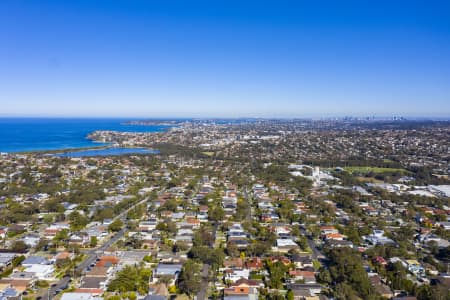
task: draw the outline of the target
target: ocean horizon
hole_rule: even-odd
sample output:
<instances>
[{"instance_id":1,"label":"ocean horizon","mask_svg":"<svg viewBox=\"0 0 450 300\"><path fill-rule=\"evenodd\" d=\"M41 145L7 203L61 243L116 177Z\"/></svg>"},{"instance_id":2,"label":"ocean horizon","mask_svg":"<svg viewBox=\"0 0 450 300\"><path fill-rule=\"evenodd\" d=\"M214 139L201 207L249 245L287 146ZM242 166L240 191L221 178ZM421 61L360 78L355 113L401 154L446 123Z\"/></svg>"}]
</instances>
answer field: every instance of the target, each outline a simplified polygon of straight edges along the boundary
<instances>
[{"instance_id":1,"label":"ocean horizon","mask_svg":"<svg viewBox=\"0 0 450 300\"><path fill-rule=\"evenodd\" d=\"M76 148L86 148L105 145L109 144L95 142L87 139L87 135L92 132L98 130L108 130L124 132L162 132L172 127L168 125L126 125L122 123L136 119L114 118L43 118L11 117L0 117L0 152L14 153L21 152L62 150Z\"/></svg>"}]
</instances>

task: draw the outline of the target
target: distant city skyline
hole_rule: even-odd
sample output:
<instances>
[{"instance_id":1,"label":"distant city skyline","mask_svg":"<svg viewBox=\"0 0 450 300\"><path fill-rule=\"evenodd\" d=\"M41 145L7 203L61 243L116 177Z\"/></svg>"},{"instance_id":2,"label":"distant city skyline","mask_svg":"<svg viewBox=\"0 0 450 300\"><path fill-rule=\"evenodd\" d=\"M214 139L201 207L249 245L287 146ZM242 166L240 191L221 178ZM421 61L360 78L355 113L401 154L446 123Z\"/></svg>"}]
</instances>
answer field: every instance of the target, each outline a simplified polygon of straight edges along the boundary
<instances>
[{"instance_id":1,"label":"distant city skyline","mask_svg":"<svg viewBox=\"0 0 450 300\"><path fill-rule=\"evenodd\" d=\"M64 1L49 0L33 1L7 0L0 3L0 117L110 117L141 118L256 117L269 118L368 116L450 117L450 3L446 1L379 1L369 4L358 1L225 1L221 2L203 1L104 1L96 0Z\"/></svg>"}]
</instances>

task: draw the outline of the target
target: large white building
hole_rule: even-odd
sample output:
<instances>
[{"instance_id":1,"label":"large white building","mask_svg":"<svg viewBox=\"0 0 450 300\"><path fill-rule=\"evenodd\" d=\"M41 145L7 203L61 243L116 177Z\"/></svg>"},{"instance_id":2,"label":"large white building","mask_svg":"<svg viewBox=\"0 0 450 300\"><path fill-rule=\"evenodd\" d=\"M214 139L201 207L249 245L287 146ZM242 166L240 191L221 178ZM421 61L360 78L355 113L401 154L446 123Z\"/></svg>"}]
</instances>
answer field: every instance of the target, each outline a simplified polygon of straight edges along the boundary
<instances>
[{"instance_id":1,"label":"large white building","mask_svg":"<svg viewBox=\"0 0 450 300\"><path fill-rule=\"evenodd\" d=\"M450 185L430 185L429 187L428 185L428 190L433 193L446 197L450 197Z\"/></svg>"}]
</instances>

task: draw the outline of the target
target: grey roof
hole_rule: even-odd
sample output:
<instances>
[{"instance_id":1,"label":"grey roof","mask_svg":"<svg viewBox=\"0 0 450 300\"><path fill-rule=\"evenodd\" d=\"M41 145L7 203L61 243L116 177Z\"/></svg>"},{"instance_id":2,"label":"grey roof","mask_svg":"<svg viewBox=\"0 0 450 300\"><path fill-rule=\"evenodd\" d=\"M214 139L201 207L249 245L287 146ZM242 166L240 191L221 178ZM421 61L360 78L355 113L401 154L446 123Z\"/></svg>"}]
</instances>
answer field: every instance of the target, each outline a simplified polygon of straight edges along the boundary
<instances>
[{"instance_id":1,"label":"grey roof","mask_svg":"<svg viewBox=\"0 0 450 300\"><path fill-rule=\"evenodd\" d=\"M0 294L1 299L7 299L9 297L13 297L17 295L18 294L17 290L16 290L13 288L5 288Z\"/></svg>"},{"instance_id":2,"label":"grey roof","mask_svg":"<svg viewBox=\"0 0 450 300\"><path fill-rule=\"evenodd\" d=\"M287 287L289 289L295 290L308 289L323 289L323 286L317 283L295 283L293 284L288 284Z\"/></svg>"},{"instance_id":3,"label":"grey roof","mask_svg":"<svg viewBox=\"0 0 450 300\"><path fill-rule=\"evenodd\" d=\"M252 294L248 294L250 295L228 295L224 296L223 300L250 300L257 299L256 295Z\"/></svg>"},{"instance_id":4,"label":"grey roof","mask_svg":"<svg viewBox=\"0 0 450 300\"><path fill-rule=\"evenodd\" d=\"M20 279L33 279L35 277L35 273L31 272L13 272L9 277L9 278Z\"/></svg>"},{"instance_id":5,"label":"grey roof","mask_svg":"<svg viewBox=\"0 0 450 300\"><path fill-rule=\"evenodd\" d=\"M155 273L155 275L175 275L181 271L182 265L180 264L163 264L159 263L157 267Z\"/></svg>"},{"instance_id":6,"label":"grey roof","mask_svg":"<svg viewBox=\"0 0 450 300\"><path fill-rule=\"evenodd\" d=\"M100 284L107 281L107 277L84 277L82 280L82 285L79 287L83 288L94 289L100 288Z\"/></svg>"},{"instance_id":7,"label":"grey roof","mask_svg":"<svg viewBox=\"0 0 450 300\"><path fill-rule=\"evenodd\" d=\"M47 264L49 263L47 259L43 257L39 256L29 256L31 257L27 257L22 263L22 265L26 265L41 264Z\"/></svg>"},{"instance_id":8,"label":"grey roof","mask_svg":"<svg viewBox=\"0 0 450 300\"><path fill-rule=\"evenodd\" d=\"M15 253L0 253L0 264L6 264L11 262L12 260L16 255Z\"/></svg>"},{"instance_id":9,"label":"grey roof","mask_svg":"<svg viewBox=\"0 0 450 300\"><path fill-rule=\"evenodd\" d=\"M175 240L180 241L187 241L191 242L193 239L193 237L192 236L184 235L177 235L175 238Z\"/></svg>"},{"instance_id":10,"label":"grey roof","mask_svg":"<svg viewBox=\"0 0 450 300\"><path fill-rule=\"evenodd\" d=\"M167 297L159 295L148 295L142 300L167 300Z\"/></svg>"}]
</instances>

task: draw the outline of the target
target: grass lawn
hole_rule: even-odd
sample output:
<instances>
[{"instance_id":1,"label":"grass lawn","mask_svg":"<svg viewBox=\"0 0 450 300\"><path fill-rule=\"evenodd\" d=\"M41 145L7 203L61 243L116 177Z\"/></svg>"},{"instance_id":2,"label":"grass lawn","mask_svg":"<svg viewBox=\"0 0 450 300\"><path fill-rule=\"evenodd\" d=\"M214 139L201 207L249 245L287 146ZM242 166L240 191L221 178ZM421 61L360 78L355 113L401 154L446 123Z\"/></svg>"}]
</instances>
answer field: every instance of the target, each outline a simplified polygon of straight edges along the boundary
<instances>
[{"instance_id":1,"label":"grass lawn","mask_svg":"<svg viewBox=\"0 0 450 300\"><path fill-rule=\"evenodd\" d=\"M369 173L369 172L381 174L385 173L389 173L398 172L403 174L407 174L411 172L404 169L398 168L392 168L372 167L346 167L345 170L350 173Z\"/></svg>"},{"instance_id":2,"label":"grass lawn","mask_svg":"<svg viewBox=\"0 0 450 300\"><path fill-rule=\"evenodd\" d=\"M383 159L383 162L386 163L394 163L394 161L389 159Z\"/></svg>"},{"instance_id":3,"label":"grass lawn","mask_svg":"<svg viewBox=\"0 0 450 300\"><path fill-rule=\"evenodd\" d=\"M361 182L378 183L382 183L385 181L374 179L376 178L368 177L356 177L357 180Z\"/></svg>"}]
</instances>

